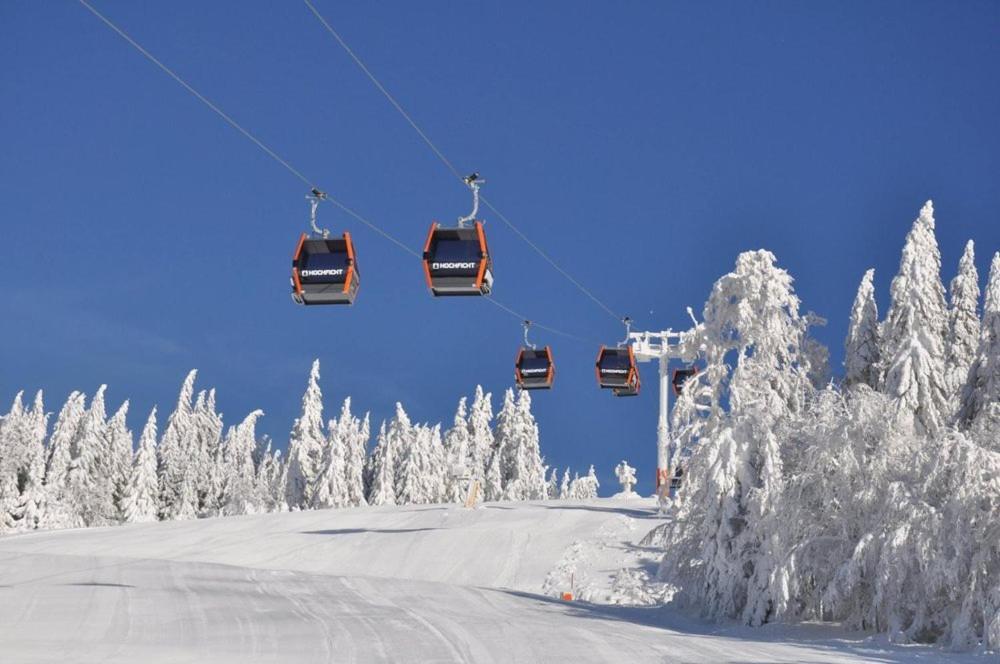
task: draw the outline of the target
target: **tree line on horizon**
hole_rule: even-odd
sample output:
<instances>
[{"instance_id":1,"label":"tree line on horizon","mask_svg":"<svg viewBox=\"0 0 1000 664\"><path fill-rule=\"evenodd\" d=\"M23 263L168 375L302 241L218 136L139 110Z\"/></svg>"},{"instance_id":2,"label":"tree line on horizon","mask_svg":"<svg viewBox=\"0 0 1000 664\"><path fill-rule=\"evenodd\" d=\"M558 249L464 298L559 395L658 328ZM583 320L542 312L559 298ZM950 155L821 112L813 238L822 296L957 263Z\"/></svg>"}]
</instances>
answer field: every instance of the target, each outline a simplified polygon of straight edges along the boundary
<instances>
[{"instance_id":1,"label":"tree line on horizon","mask_svg":"<svg viewBox=\"0 0 1000 664\"><path fill-rule=\"evenodd\" d=\"M318 359L312 366L299 417L293 423L285 456L266 436L258 437L254 427L264 411L254 410L238 424L225 428L213 388L195 393L195 369L184 379L176 406L160 436L155 406L149 415L136 444L127 423L128 400L108 418L103 384L87 404L85 394L73 391L57 415L51 432L41 390L28 406L19 392L8 413L0 417L0 533L310 509L430 503L465 503L471 482L479 483L478 499L501 501L597 497L598 482L592 466L586 476L570 478L567 468L560 483L554 468L547 479L529 393L506 391L500 412L494 418L491 394L477 386L470 409L461 397L451 428L412 422L399 402L391 419L381 423L370 454L370 417L353 415L350 397L346 398L337 417L324 422Z\"/></svg>"}]
</instances>

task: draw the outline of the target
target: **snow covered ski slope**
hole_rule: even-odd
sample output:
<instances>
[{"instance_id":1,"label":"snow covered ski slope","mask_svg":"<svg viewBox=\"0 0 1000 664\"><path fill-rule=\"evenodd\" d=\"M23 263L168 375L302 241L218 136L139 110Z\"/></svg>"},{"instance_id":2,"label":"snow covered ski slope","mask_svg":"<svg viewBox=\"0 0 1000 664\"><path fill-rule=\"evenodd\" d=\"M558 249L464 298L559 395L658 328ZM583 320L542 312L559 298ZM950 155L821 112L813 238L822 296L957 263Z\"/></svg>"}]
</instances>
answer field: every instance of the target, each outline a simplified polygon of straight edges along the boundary
<instances>
[{"instance_id":1,"label":"snow covered ski slope","mask_svg":"<svg viewBox=\"0 0 1000 664\"><path fill-rule=\"evenodd\" d=\"M667 608L635 605L655 599L656 590L640 584L652 569L657 555L638 543L659 522L649 501L582 501L488 504L475 510L440 505L314 511L25 534L0 539L0 660L5 664L44 662L682 662L879 662L984 661L972 656L948 656L936 649L887 647L882 640L849 635L831 626L750 629L706 624ZM554 597L572 583L579 601L563 602Z\"/></svg>"}]
</instances>

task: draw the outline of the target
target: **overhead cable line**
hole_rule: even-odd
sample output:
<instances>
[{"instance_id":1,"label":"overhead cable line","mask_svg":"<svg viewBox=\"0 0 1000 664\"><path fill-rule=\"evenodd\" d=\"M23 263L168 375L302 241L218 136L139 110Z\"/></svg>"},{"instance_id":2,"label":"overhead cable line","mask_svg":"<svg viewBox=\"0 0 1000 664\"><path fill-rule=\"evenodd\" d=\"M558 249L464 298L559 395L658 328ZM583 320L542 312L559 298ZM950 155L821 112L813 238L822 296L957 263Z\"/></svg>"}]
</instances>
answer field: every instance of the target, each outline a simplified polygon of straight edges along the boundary
<instances>
[{"instance_id":1,"label":"overhead cable line","mask_svg":"<svg viewBox=\"0 0 1000 664\"><path fill-rule=\"evenodd\" d=\"M85 0L77 1L145 57L230 125L293 175L314 191L321 190L307 177L235 120L147 50L129 35ZM319 200L330 202L410 255L420 259L422 255L351 208L325 192ZM583 338L536 322L537 327L559 335L587 343L591 343ZM524 316L491 297L485 298L502 310L522 320Z\"/></svg>"},{"instance_id":2,"label":"overhead cable line","mask_svg":"<svg viewBox=\"0 0 1000 664\"><path fill-rule=\"evenodd\" d=\"M319 189L314 182L240 124L171 69L85 0L78 0L82 5L144 56L245 137L311 189ZM323 199L335 205L351 216L405 251L419 258L419 254L407 245L368 220L332 196L327 195Z\"/></svg>"},{"instance_id":3,"label":"overhead cable line","mask_svg":"<svg viewBox=\"0 0 1000 664\"><path fill-rule=\"evenodd\" d=\"M373 84L402 116L440 160L457 179L464 182L464 177L452 163L434 143L371 71L340 35L320 13L310 0L303 0L305 4L327 31L339 44ZM505 224L559 273L615 320L619 321L623 318L613 310L562 267L502 213L484 196L481 201Z\"/></svg>"}]
</instances>

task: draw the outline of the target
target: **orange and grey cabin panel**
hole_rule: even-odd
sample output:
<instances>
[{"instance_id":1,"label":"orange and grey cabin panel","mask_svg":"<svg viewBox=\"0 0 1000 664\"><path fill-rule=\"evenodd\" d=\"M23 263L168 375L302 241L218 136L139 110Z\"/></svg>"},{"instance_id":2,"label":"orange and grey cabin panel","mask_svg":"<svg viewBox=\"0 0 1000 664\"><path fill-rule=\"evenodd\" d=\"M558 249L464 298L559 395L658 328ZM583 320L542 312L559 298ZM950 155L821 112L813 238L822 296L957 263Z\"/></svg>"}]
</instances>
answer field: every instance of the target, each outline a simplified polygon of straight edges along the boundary
<instances>
[{"instance_id":1,"label":"orange and grey cabin panel","mask_svg":"<svg viewBox=\"0 0 1000 664\"><path fill-rule=\"evenodd\" d=\"M522 348L518 354L515 365L515 375L517 384L520 389L551 389L554 378L554 364L550 347L546 346L542 349Z\"/></svg>"},{"instance_id":2,"label":"orange and grey cabin panel","mask_svg":"<svg viewBox=\"0 0 1000 664\"><path fill-rule=\"evenodd\" d=\"M612 347L602 346L599 352L596 363L596 374L598 383L602 389L614 389L616 396L633 396L639 392L639 376L634 357L631 347Z\"/></svg>"},{"instance_id":3,"label":"orange and grey cabin panel","mask_svg":"<svg viewBox=\"0 0 1000 664\"><path fill-rule=\"evenodd\" d=\"M492 261L487 245L482 222L476 221L472 226L465 228L444 228L435 223L431 226L423 253L424 272L429 288L434 296L473 296L486 295L491 291L493 282Z\"/></svg>"},{"instance_id":4,"label":"orange and grey cabin panel","mask_svg":"<svg viewBox=\"0 0 1000 664\"><path fill-rule=\"evenodd\" d=\"M360 286L360 278L352 240L350 234L345 232L342 236L329 238L310 238L303 234L300 239L292 263L292 297L297 303L305 305L353 304Z\"/></svg>"}]
</instances>

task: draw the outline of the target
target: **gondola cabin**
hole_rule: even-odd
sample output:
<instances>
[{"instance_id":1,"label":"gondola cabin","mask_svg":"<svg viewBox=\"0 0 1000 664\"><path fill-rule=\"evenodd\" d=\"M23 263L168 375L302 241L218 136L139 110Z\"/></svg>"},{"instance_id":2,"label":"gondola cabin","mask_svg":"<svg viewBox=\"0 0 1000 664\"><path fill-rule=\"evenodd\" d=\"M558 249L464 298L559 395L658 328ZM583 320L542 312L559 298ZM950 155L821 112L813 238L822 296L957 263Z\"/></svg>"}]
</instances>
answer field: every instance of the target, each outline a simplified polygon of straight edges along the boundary
<instances>
[{"instance_id":1,"label":"gondola cabin","mask_svg":"<svg viewBox=\"0 0 1000 664\"><path fill-rule=\"evenodd\" d=\"M631 346L613 347L602 346L599 352L596 363L596 375L599 386L603 389L613 389L615 396L634 396L639 393L640 385L639 375Z\"/></svg>"},{"instance_id":2,"label":"gondola cabin","mask_svg":"<svg viewBox=\"0 0 1000 664\"><path fill-rule=\"evenodd\" d=\"M482 222L476 220L471 227L443 228L436 223L432 224L424 247L423 262L427 284L434 296L477 296L489 294L493 285L492 263Z\"/></svg>"},{"instance_id":3,"label":"gondola cabin","mask_svg":"<svg viewBox=\"0 0 1000 664\"><path fill-rule=\"evenodd\" d=\"M539 389L551 389L554 378L554 364L551 350L548 345L541 349L521 348L517 356L515 364L515 377L518 388L526 390Z\"/></svg>"},{"instance_id":4,"label":"gondola cabin","mask_svg":"<svg viewBox=\"0 0 1000 664\"><path fill-rule=\"evenodd\" d=\"M692 366L673 370L671 381L674 394L679 396L683 388L687 381L698 373L697 367Z\"/></svg>"},{"instance_id":5,"label":"gondola cabin","mask_svg":"<svg viewBox=\"0 0 1000 664\"><path fill-rule=\"evenodd\" d=\"M304 233L300 238L292 260L292 297L295 302L305 305L353 304L359 289L360 281L351 234L345 232L341 237L323 238L310 238Z\"/></svg>"}]
</instances>

